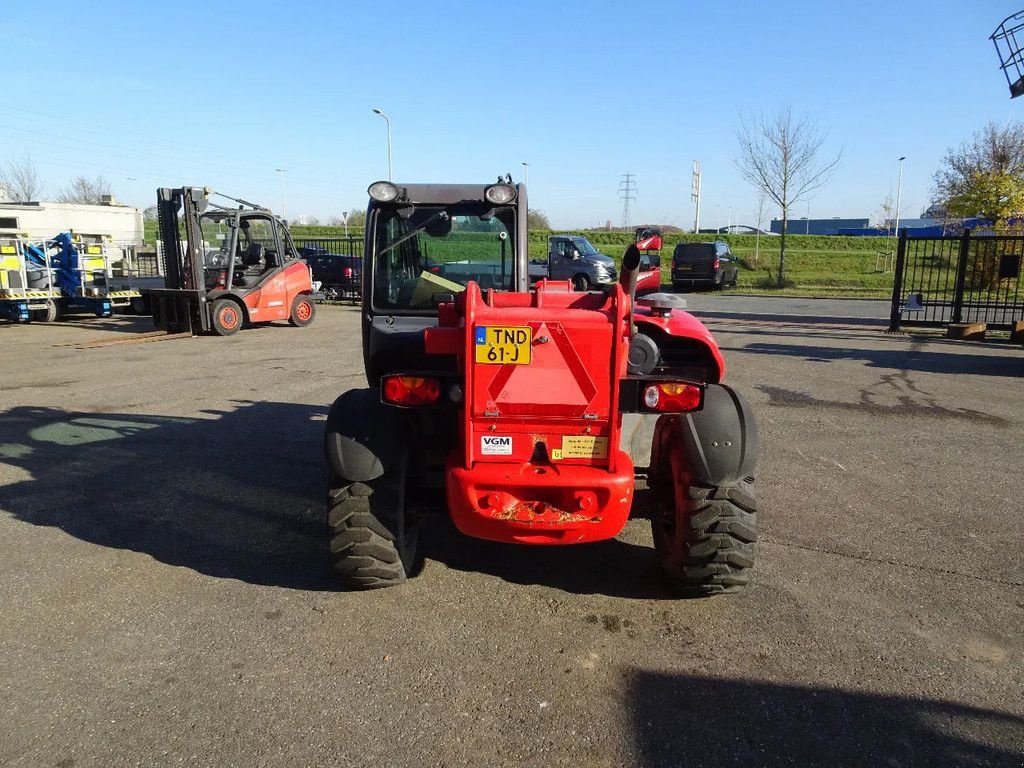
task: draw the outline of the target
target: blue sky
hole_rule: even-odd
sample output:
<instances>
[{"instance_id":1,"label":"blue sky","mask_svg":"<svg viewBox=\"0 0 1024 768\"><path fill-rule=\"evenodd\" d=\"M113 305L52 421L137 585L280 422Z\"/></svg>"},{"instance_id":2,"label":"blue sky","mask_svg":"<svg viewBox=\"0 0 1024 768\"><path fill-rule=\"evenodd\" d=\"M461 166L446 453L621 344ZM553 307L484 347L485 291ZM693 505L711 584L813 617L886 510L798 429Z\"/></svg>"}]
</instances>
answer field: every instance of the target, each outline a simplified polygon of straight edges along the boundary
<instances>
[{"instance_id":1,"label":"blue sky","mask_svg":"<svg viewBox=\"0 0 1024 768\"><path fill-rule=\"evenodd\" d=\"M10 0L5 4L4 118L0 123L0 161L29 151L52 194L71 176L104 174L121 201L152 205L156 186L203 185L280 209L282 173L289 219L303 213L324 218L344 209L363 208L367 183L387 175L385 124L370 108L381 107L392 119L395 181L489 181L508 170L518 179L529 161L530 204L547 212L556 227L584 227L622 220L617 191L620 174L635 173L638 190L631 221L693 225L689 168L698 159L704 170L703 225L754 222L757 198L732 166L740 114L775 110L785 101L830 129L826 149L844 154L833 180L810 201L810 216L872 216L896 183L898 156L906 155L902 215L916 217L929 201L932 176L947 147L958 144L990 120L1002 123L1024 116L1024 98L1011 102L989 36L1001 20L1022 7L984 0L834 3L785 0L762 4L739 2L393 2L95 3Z\"/></svg>"}]
</instances>

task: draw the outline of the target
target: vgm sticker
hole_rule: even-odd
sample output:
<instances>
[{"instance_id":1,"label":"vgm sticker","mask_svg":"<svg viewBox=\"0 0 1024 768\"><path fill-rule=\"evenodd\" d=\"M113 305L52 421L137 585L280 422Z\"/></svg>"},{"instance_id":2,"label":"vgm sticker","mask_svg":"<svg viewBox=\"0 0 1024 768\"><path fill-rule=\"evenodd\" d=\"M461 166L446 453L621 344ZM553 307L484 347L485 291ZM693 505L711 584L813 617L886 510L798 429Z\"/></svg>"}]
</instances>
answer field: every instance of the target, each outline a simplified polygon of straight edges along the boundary
<instances>
[{"instance_id":1,"label":"vgm sticker","mask_svg":"<svg viewBox=\"0 0 1024 768\"><path fill-rule=\"evenodd\" d=\"M480 451L482 455L488 455L492 456L497 455L508 456L512 455L512 436L484 435L481 438Z\"/></svg>"}]
</instances>

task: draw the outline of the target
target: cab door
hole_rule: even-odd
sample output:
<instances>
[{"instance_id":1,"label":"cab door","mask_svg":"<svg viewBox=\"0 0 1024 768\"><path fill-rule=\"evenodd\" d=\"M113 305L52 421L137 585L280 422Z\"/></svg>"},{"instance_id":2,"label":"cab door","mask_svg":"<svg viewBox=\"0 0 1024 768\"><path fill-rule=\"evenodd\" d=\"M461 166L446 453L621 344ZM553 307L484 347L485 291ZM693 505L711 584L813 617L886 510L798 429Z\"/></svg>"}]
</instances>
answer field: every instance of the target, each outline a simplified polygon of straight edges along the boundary
<instances>
[{"instance_id":1,"label":"cab door","mask_svg":"<svg viewBox=\"0 0 1024 768\"><path fill-rule=\"evenodd\" d=\"M250 318L253 322L263 322L287 319L290 311L287 292L287 283L281 265L286 253L277 221L267 216L246 217L251 240L263 245L266 262L265 270L257 286L243 297L249 310Z\"/></svg>"},{"instance_id":2,"label":"cab door","mask_svg":"<svg viewBox=\"0 0 1024 768\"><path fill-rule=\"evenodd\" d=\"M573 272L573 253L575 249L572 243L566 239L559 238L552 240L549 256L549 276L553 279L571 279Z\"/></svg>"}]
</instances>

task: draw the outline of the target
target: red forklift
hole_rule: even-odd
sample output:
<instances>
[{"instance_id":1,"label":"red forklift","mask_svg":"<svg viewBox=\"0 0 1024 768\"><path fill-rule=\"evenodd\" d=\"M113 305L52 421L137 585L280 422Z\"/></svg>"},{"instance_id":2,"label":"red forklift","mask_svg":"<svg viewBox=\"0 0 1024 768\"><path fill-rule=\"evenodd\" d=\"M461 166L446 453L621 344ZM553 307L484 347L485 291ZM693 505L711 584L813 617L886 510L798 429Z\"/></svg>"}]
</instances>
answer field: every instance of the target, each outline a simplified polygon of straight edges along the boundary
<instances>
[{"instance_id":1,"label":"red forklift","mask_svg":"<svg viewBox=\"0 0 1024 768\"><path fill-rule=\"evenodd\" d=\"M156 327L169 332L230 336L246 325L285 320L298 328L311 324L316 314L310 268L299 256L285 222L267 209L249 202L196 187L158 189L158 224L166 266L165 287L146 290L144 298L148 299ZM213 203L209 198L214 194L236 204L232 207Z\"/></svg>"},{"instance_id":2,"label":"red forklift","mask_svg":"<svg viewBox=\"0 0 1024 768\"><path fill-rule=\"evenodd\" d=\"M714 337L675 294L657 293L635 298L642 256L634 243L624 255L619 281L606 291L576 292L569 280L528 281L527 189L506 179L490 184L372 184L366 222L362 302L364 366L369 387L347 391L333 403L326 423L325 448L329 479L329 538L332 563L344 587L362 589L395 585L418 572L420 519L432 511L447 513L457 528L469 537L531 545L576 545L618 536L633 511L636 481L646 482L653 500L652 525L654 552L668 581L684 596L731 592L747 584L754 561L758 504L753 475L758 449L757 427L746 399L722 381L725 365Z\"/></svg>"}]
</instances>

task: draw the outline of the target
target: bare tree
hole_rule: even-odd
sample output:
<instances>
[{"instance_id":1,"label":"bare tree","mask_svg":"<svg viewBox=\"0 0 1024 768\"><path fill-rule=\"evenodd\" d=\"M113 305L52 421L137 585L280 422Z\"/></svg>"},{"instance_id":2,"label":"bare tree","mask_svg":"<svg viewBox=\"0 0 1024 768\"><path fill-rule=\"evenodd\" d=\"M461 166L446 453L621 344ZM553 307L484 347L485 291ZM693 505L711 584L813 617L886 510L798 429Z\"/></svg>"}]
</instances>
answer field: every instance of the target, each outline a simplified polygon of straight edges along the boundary
<instances>
[{"instance_id":1,"label":"bare tree","mask_svg":"<svg viewBox=\"0 0 1024 768\"><path fill-rule=\"evenodd\" d=\"M7 199L16 202L29 202L38 200L42 192L42 188L37 169L29 154L27 152L19 158L10 158L0 169L0 184Z\"/></svg>"},{"instance_id":2,"label":"bare tree","mask_svg":"<svg viewBox=\"0 0 1024 768\"><path fill-rule=\"evenodd\" d=\"M778 281L780 287L784 284L785 262L785 244L790 207L827 183L841 159L841 151L834 158L822 160L818 157L828 133L806 116L795 118L789 105L785 105L773 116L741 117L737 134L739 153L734 162L741 175L756 189L761 191L781 209L782 217Z\"/></svg>"},{"instance_id":3,"label":"bare tree","mask_svg":"<svg viewBox=\"0 0 1024 768\"><path fill-rule=\"evenodd\" d=\"M156 205L147 207L143 211L143 221L152 221L154 222L158 220L158 210Z\"/></svg>"},{"instance_id":4,"label":"bare tree","mask_svg":"<svg viewBox=\"0 0 1024 768\"><path fill-rule=\"evenodd\" d=\"M895 217L895 203L891 194L887 194L882 200L875 215L875 228L880 229L884 229L887 237L891 234L892 229Z\"/></svg>"},{"instance_id":5,"label":"bare tree","mask_svg":"<svg viewBox=\"0 0 1024 768\"><path fill-rule=\"evenodd\" d=\"M62 203L101 204L103 197L111 194L111 187L101 174L92 181L83 176L76 177L67 185L58 192L56 200Z\"/></svg>"}]
</instances>

